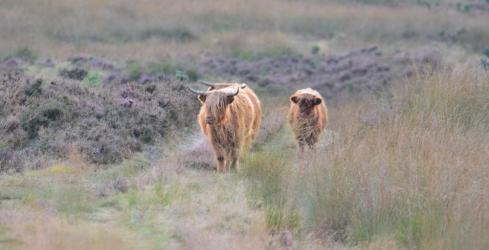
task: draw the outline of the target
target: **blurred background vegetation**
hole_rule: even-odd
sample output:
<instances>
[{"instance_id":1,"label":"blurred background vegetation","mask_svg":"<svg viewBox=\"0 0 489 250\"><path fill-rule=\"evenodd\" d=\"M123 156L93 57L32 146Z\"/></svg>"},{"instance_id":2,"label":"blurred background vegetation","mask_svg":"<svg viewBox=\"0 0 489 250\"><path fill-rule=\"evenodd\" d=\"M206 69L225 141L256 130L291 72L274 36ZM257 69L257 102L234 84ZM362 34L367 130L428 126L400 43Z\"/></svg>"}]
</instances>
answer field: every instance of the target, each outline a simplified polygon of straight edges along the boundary
<instances>
[{"instance_id":1,"label":"blurred background vegetation","mask_svg":"<svg viewBox=\"0 0 489 250\"><path fill-rule=\"evenodd\" d=\"M7 57L12 53L30 57L36 56L65 58L82 53L91 53L117 59L160 59L170 57L180 57L190 54L197 54L203 51L224 52L249 58L248 52L257 53L269 47L265 55L278 55L295 51L307 54L313 46L320 46L323 52L347 50L373 44L382 44L390 47L437 42L451 46L459 46L476 53L481 53L489 42L487 23L488 6L486 0L358 0L344 1L324 0L290 1L274 0L245 2L236 0L216 1L186 1L182 2L147 0L136 3L132 1L92 1L72 0L64 1L42 0L37 1L21 0L6 0L0 3L0 29L3 35L0 45L0 53Z\"/></svg>"},{"instance_id":2,"label":"blurred background vegetation","mask_svg":"<svg viewBox=\"0 0 489 250\"><path fill-rule=\"evenodd\" d=\"M11 249L488 249L489 187L489 0L188 0L184 1L150 0L133 1L127 0L1 0L0 5L0 223L0 248ZM197 80L246 82L260 96L264 113L260 135L237 171L224 174L214 173L212 153L194 121L200 105L185 87L198 88ZM300 157L286 122L289 95L297 89L312 86L324 96L330 112L330 124L316 150Z\"/></svg>"}]
</instances>

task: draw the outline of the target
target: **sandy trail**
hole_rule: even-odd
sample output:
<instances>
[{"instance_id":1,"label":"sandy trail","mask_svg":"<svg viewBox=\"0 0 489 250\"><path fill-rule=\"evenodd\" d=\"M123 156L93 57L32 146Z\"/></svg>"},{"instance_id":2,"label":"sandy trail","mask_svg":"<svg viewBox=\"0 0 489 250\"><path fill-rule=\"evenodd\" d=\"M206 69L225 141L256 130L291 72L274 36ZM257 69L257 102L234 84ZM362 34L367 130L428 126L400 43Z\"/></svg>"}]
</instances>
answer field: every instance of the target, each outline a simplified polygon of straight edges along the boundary
<instances>
[{"instance_id":1,"label":"sandy trail","mask_svg":"<svg viewBox=\"0 0 489 250\"><path fill-rule=\"evenodd\" d=\"M245 180L239 177L237 172L227 173L218 173L212 169L214 163L212 158L213 154L207 141L198 131L189 136L185 141L175 149L175 154L172 159L163 163L160 168L175 167L176 179L191 192L187 194L189 198L170 206L172 220L176 240L173 247L181 249L266 249L270 241L263 210L251 207L247 200L247 191Z\"/></svg>"}]
</instances>

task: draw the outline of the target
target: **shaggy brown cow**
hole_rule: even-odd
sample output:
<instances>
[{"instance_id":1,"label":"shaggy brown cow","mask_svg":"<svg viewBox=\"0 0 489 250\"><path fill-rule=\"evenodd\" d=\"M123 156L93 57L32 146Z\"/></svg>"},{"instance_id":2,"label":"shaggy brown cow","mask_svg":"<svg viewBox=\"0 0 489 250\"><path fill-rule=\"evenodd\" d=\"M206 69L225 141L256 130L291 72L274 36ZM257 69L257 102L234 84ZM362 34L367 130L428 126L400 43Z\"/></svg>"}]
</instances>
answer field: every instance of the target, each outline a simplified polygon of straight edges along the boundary
<instances>
[{"instance_id":1,"label":"shaggy brown cow","mask_svg":"<svg viewBox=\"0 0 489 250\"><path fill-rule=\"evenodd\" d=\"M202 105L198 117L198 121L202 131L207 137L213 148L216 158L218 171L222 171L240 166L238 161L249 148L253 139L258 135L261 119L261 108L259 100L253 91L246 84L230 83L223 83L213 84L201 82L209 87L207 91L198 91L190 89L194 93L198 94L198 98Z\"/></svg>"},{"instance_id":2,"label":"shaggy brown cow","mask_svg":"<svg viewBox=\"0 0 489 250\"><path fill-rule=\"evenodd\" d=\"M324 100L318 92L310 88L297 90L290 98L291 103L289 111L289 123L293 131L298 142L301 154L304 150L304 146L307 145L312 149L317 142L321 133L325 130L328 120L328 112Z\"/></svg>"}]
</instances>

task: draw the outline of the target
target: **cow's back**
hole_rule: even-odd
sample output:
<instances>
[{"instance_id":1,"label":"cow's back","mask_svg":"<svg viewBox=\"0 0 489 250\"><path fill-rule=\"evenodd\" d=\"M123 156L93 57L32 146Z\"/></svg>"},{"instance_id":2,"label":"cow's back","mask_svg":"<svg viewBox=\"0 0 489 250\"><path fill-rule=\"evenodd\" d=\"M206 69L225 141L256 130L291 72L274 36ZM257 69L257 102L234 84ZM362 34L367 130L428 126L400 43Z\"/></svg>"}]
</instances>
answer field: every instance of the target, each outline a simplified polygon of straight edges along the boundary
<instances>
[{"instance_id":1,"label":"cow's back","mask_svg":"<svg viewBox=\"0 0 489 250\"><path fill-rule=\"evenodd\" d=\"M253 112L251 114L250 119L252 120L252 124L250 134L252 138L252 139L256 138L260 128L262 116L261 104L260 101L254 92L251 88L247 87L247 88L243 89L245 93L251 102Z\"/></svg>"},{"instance_id":2,"label":"cow's back","mask_svg":"<svg viewBox=\"0 0 489 250\"><path fill-rule=\"evenodd\" d=\"M237 123L236 126L236 131L239 136L240 143L243 147L243 151L248 150L251 145L252 140L256 137L258 132L261 121L261 106L259 100L253 91L248 87L243 89L242 89L228 109L229 115L236 116L235 118Z\"/></svg>"}]
</instances>

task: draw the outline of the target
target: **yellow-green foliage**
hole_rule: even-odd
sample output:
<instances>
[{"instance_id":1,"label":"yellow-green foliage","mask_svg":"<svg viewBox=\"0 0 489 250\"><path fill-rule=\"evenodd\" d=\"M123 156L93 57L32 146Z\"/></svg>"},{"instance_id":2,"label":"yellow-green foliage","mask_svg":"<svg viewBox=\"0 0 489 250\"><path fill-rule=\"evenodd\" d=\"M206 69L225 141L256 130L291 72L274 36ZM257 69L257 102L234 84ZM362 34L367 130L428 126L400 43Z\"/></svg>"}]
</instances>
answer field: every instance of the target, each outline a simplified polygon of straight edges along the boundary
<instances>
[{"instance_id":1,"label":"yellow-green foliage","mask_svg":"<svg viewBox=\"0 0 489 250\"><path fill-rule=\"evenodd\" d=\"M186 191L177 179L161 178L135 186L134 182L142 175L149 165L148 160L142 155L138 155L122 163L122 166L94 171L93 167L71 167L70 162L56 164L50 167L2 177L0 181L0 198L2 202L0 209L0 240L0 249L81 249L85 247L92 249L119 249L152 248L159 249L166 248L169 239L168 226L161 221L155 222L168 206L182 200Z\"/></svg>"},{"instance_id":2,"label":"yellow-green foliage","mask_svg":"<svg viewBox=\"0 0 489 250\"><path fill-rule=\"evenodd\" d=\"M249 195L250 199L257 206L264 207L267 224L270 230L275 231L283 229L287 229L297 231L299 227L300 221L299 215L287 200L287 182L286 178L289 174L287 170L288 165L283 154L277 151L273 152L259 152L251 153L244 163L245 167L241 170L240 174L246 178L249 182Z\"/></svg>"},{"instance_id":3,"label":"yellow-green foliage","mask_svg":"<svg viewBox=\"0 0 489 250\"><path fill-rule=\"evenodd\" d=\"M145 157L143 154L139 153L129 159L125 160L121 165L121 169L117 170L125 176L128 177L133 176L139 173L143 170L148 167L150 163L149 162Z\"/></svg>"},{"instance_id":4,"label":"yellow-green foliage","mask_svg":"<svg viewBox=\"0 0 489 250\"><path fill-rule=\"evenodd\" d=\"M52 166L42 170L38 171L39 172L42 174L46 175L57 174L68 174L75 173L79 171L79 169L63 164L56 164Z\"/></svg>"}]
</instances>

